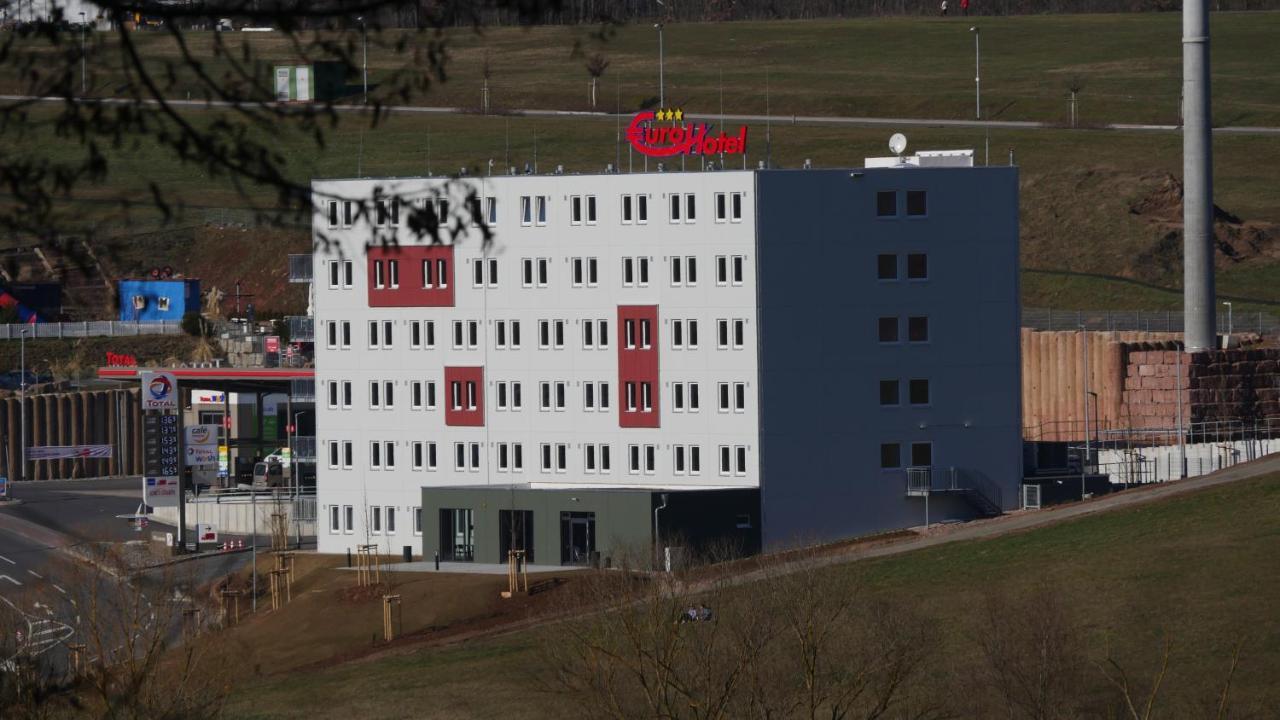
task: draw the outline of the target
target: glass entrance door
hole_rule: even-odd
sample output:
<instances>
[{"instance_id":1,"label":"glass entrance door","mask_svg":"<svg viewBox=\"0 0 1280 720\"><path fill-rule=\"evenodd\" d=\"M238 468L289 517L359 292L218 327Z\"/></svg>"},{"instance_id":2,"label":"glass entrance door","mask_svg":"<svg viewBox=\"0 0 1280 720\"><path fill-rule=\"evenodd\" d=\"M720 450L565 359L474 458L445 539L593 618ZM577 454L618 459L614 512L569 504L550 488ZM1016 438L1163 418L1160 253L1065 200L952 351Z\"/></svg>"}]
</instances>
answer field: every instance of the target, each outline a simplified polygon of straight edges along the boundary
<instances>
[{"instance_id":1,"label":"glass entrance door","mask_svg":"<svg viewBox=\"0 0 1280 720\"><path fill-rule=\"evenodd\" d=\"M561 512L561 563L565 565L588 565L591 561L592 555L595 551L596 521L594 512Z\"/></svg>"}]
</instances>

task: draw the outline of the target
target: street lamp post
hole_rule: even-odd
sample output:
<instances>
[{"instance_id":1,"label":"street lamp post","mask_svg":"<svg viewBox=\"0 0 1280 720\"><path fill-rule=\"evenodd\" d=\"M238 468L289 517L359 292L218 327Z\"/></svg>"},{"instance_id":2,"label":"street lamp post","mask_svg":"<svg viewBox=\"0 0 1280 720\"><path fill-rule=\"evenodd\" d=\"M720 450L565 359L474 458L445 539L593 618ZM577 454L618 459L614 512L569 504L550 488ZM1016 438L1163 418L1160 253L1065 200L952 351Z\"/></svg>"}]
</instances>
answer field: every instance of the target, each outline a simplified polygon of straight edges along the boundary
<instances>
[{"instance_id":1,"label":"street lamp post","mask_svg":"<svg viewBox=\"0 0 1280 720\"><path fill-rule=\"evenodd\" d=\"M87 65L85 51L85 35L86 13L80 10L79 14L81 19L80 28L81 50L82 82L81 96L87 95Z\"/></svg>"},{"instance_id":2,"label":"street lamp post","mask_svg":"<svg viewBox=\"0 0 1280 720\"><path fill-rule=\"evenodd\" d=\"M363 86L363 104L368 105L368 84L367 61L367 35L366 28L363 16L359 16L357 19L360 23L361 27L362 41L362 64Z\"/></svg>"},{"instance_id":3,"label":"street lamp post","mask_svg":"<svg viewBox=\"0 0 1280 720\"><path fill-rule=\"evenodd\" d=\"M654 28L658 30L659 50L659 73L660 89L659 108L665 108L665 92L664 69L664 44L663 31L664 27L663 23L655 23Z\"/></svg>"},{"instance_id":4,"label":"street lamp post","mask_svg":"<svg viewBox=\"0 0 1280 720\"><path fill-rule=\"evenodd\" d=\"M981 81L980 74L980 29L976 26L972 26L970 29L974 36L975 42L975 92L976 98L975 115L976 119L981 119L981 96L980 85Z\"/></svg>"},{"instance_id":5,"label":"street lamp post","mask_svg":"<svg viewBox=\"0 0 1280 720\"><path fill-rule=\"evenodd\" d=\"M20 457L19 480L26 480L27 444L26 435L25 388L26 384L25 361L25 339L30 329L23 327L20 331L20 420Z\"/></svg>"}]
</instances>

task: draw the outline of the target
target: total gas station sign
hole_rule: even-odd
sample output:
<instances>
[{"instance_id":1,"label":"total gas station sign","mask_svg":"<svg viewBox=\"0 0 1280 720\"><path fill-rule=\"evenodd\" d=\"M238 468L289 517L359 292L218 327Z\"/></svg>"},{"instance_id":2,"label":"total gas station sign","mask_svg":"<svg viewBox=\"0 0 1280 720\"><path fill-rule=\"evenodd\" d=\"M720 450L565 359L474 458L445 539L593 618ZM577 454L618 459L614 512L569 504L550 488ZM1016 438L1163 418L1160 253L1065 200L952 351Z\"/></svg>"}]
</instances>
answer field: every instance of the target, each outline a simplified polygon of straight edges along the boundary
<instances>
[{"instance_id":1,"label":"total gas station sign","mask_svg":"<svg viewBox=\"0 0 1280 720\"><path fill-rule=\"evenodd\" d=\"M177 381L174 373L162 372L141 372L141 402L143 410L178 410L177 394Z\"/></svg>"},{"instance_id":2,"label":"total gas station sign","mask_svg":"<svg viewBox=\"0 0 1280 720\"><path fill-rule=\"evenodd\" d=\"M669 157L686 155L743 154L746 150L748 126L742 126L736 135L728 135L723 132L712 133L712 124L697 122L685 122L683 109L660 109L636 113L627 129L626 137L635 150L650 157Z\"/></svg>"}]
</instances>

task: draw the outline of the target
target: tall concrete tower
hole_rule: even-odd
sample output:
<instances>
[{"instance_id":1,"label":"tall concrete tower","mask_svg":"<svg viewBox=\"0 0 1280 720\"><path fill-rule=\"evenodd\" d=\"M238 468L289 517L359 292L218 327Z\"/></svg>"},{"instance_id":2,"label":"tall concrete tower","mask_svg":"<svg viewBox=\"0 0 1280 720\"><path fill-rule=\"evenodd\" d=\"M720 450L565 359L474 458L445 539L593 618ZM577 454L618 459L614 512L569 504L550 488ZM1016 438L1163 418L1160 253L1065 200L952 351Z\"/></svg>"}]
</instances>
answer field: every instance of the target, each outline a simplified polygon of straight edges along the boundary
<instances>
[{"instance_id":1,"label":"tall concrete tower","mask_svg":"<svg viewBox=\"0 0 1280 720\"><path fill-rule=\"evenodd\" d=\"M1183 0L1183 76L1184 226L1184 335L1186 351L1192 352L1214 348L1216 338L1215 311L1212 168L1209 22L1207 0Z\"/></svg>"}]
</instances>

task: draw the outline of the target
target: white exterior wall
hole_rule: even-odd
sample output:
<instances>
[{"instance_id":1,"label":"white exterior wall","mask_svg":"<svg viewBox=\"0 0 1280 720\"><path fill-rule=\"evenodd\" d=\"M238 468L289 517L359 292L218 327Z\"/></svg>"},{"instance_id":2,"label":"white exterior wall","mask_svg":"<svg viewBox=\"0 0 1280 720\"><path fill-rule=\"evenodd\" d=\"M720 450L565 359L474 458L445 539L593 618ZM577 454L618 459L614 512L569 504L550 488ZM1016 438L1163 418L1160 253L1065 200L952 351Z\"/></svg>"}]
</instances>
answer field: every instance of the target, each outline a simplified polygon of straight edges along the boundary
<instances>
[{"instance_id":1,"label":"white exterior wall","mask_svg":"<svg viewBox=\"0 0 1280 720\"><path fill-rule=\"evenodd\" d=\"M755 487L759 484L756 325L754 173L748 172L500 177L473 180L480 195L497 197L499 215L491 248L483 248L477 231L455 246L455 307L369 308L365 248L374 231L363 221L348 229L329 229L320 194L368 199L376 186L405 197L429 192L443 181L426 179L317 181L315 278L318 537L321 552L337 552L370 541L391 547L420 544L411 522L423 486L529 483L536 486L655 487ZM659 429L618 427L619 305L658 305ZM484 366L484 427L446 427L444 367ZM718 412L716 383L747 382L747 404L743 412ZM745 319L747 340L743 349L716 349L716 321ZM396 507L395 536L366 534L366 506ZM539 411L538 384L545 381L570 383L565 411ZM629 444L656 444L657 460L654 474L631 474L627 468ZM520 196L549 196L547 225L523 227L520 222ZM672 445L676 443L701 446L701 474L675 475ZM739 222L715 221L714 193L744 192L743 216ZM452 348L452 321L481 320L482 335L478 350ZM743 284L717 286L715 257L745 255ZM564 350L538 349L538 320L567 320ZM621 224L621 195L644 193L649 195L648 223ZM564 443L569 445L567 472L540 472L539 444ZM486 253L499 261L497 288L473 288L471 263ZM548 288L521 286L522 258L550 258ZM483 459L477 471L454 471L453 442L482 443ZM668 193L695 194L697 221L669 223ZM582 383L609 381L610 411L584 412ZM599 287L571 287L573 257L598 258ZM649 257L648 287L622 287L623 257ZM674 382L699 382L700 411L673 413ZM499 472L495 460L498 443L523 443L524 472ZM433 410L410 410L410 384L413 380L436 381L437 407ZM581 321L608 319L609 349L583 349ZM672 287L669 262L673 256L697 258L697 285ZM584 473L584 444L611 445L611 473ZM698 320L698 349L672 349L671 320ZM497 381L522 381L523 411L496 410ZM595 224L570 225L570 197L596 195L598 216ZM720 475L718 446L747 447L746 473ZM521 350L495 349L495 323L500 320L521 321ZM353 287L330 289L327 263L340 256L354 261ZM436 349L410 349L410 321L435 320ZM437 470L411 471L413 441L437 442ZM369 320L393 321L393 349L368 349L367 326ZM370 470L370 441L395 442L396 469ZM369 382L394 381L395 409L369 409ZM354 463L350 469L329 468L329 441L353 441ZM328 349L326 322L352 322L352 348ZM327 382L353 382L353 407L330 409ZM330 534L329 513L333 505L354 507L355 528ZM402 228L400 242L416 243ZM459 208L461 193L450 204Z\"/></svg>"}]
</instances>

